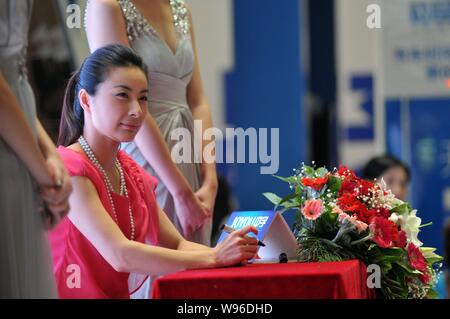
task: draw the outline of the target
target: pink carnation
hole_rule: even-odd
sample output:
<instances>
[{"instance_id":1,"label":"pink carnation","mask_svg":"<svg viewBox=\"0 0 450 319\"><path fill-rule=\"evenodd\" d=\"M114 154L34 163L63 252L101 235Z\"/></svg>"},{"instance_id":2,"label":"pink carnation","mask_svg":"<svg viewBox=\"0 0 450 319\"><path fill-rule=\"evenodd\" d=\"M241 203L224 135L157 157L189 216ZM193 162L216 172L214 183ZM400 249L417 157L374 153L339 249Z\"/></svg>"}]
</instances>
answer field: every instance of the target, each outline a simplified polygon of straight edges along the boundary
<instances>
[{"instance_id":1,"label":"pink carnation","mask_svg":"<svg viewBox=\"0 0 450 319\"><path fill-rule=\"evenodd\" d=\"M357 220L357 217L355 216L350 216L349 214L342 212L343 213L339 213L339 215L338 219L341 223L345 220L346 220L350 223L355 226L355 227L359 234L360 233L366 230L368 226L367 224L361 221Z\"/></svg>"},{"instance_id":2,"label":"pink carnation","mask_svg":"<svg viewBox=\"0 0 450 319\"><path fill-rule=\"evenodd\" d=\"M340 215L338 214L344 213L340 207L336 206L332 208L332 213L334 213Z\"/></svg>"},{"instance_id":3,"label":"pink carnation","mask_svg":"<svg viewBox=\"0 0 450 319\"><path fill-rule=\"evenodd\" d=\"M355 220L355 225L358 232L359 233L363 232L367 229L368 225L365 223L361 221L357 220L356 222Z\"/></svg>"},{"instance_id":4,"label":"pink carnation","mask_svg":"<svg viewBox=\"0 0 450 319\"><path fill-rule=\"evenodd\" d=\"M304 217L310 220L315 220L322 214L323 210L323 204L321 200L319 199L311 199L306 201L305 202L304 206L302 209L302 213Z\"/></svg>"},{"instance_id":5,"label":"pink carnation","mask_svg":"<svg viewBox=\"0 0 450 319\"><path fill-rule=\"evenodd\" d=\"M343 222L345 220L350 220L351 218L351 216L346 213L342 212L340 212L338 218L339 222Z\"/></svg>"}]
</instances>

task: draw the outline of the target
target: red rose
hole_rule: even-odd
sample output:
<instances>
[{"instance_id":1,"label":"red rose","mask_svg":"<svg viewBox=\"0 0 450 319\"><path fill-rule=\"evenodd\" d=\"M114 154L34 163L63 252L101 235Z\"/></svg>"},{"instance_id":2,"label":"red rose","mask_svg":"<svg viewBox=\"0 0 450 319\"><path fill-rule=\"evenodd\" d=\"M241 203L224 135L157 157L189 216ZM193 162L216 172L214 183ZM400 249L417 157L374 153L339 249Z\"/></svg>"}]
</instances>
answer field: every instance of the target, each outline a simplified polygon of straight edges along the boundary
<instances>
[{"instance_id":1,"label":"red rose","mask_svg":"<svg viewBox=\"0 0 450 319\"><path fill-rule=\"evenodd\" d=\"M431 277L428 273L427 271L426 273L423 273L425 274L419 276L419 278L423 284L428 284L430 282L431 278Z\"/></svg>"},{"instance_id":2,"label":"red rose","mask_svg":"<svg viewBox=\"0 0 450 319\"><path fill-rule=\"evenodd\" d=\"M370 224L375 216L376 216L375 210L374 209L368 210L363 204L356 213L356 214L358 217L358 219L366 223L366 224Z\"/></svg>"},{"instance_id":3,"label":"red rose","mask_svg":"<svg viewBox=\"0 0 450 319\"><path fill-rule=\"evenodd\" d=\"M398 234L397 238L395 240L396 247L403 248L405 247L407 238L406 233L403 231L399 231Z\"/></svg>"},{"instance_id":4,"label":"red rose","mask_svg":"<svg viewBox=\"0 0 450 319\"><path fill-rule=\"evenodd\" d=\"M372 197L371 191L376 189L377 186L373 183L373 182L361 179L358 179L357 184L357 186L359 190L359 194L363 196L367 196Z\"/></svg>"},{"instance_id":5,"label":"red rose","mask_svg":"<svg viewBox=\"0 0 450 319\"><path fill-rule=\"evenodd\" d=\"M347 193L342 195L342 196L338 198L338 204L339 206L343 211L355 213L362 212L362 213L367 211L367 209L365 205L358 200L354 194Z\"/></svg>"},{"instance_id":6,"label":"red rose","mask_svg":"<svg viewBox=\"0 0 450 319\"><path fill-rule=\"evenodd\" d=\"M393 240L395 236L393 232L395 225L392 221L379 217L373 217L373 221L370 225L370 229L374 234L372 241L376 243L379 247L384 248L389 248L393 246Z\"/></svg>"},{"instance_id":7,"label":"red rose","mask_svg":"<svg viewBox=\"0 0 450 319\"><path fill-rule=\"evenodd\" d=\"M355 189L357 186L356 182L351 179L344 179L341 184L341 187L339 191L339 195L342 195L348 193L353 194L355 191Z\"/></svg>"},{"instance_id":8,"label":"red rose","mask_svg":"<svg viewBox=\"0 0 450 319\"><path fill-rule=\"evenodd\" d=\"M306 178L302 178L301 181L304 186L307 186L312 188L318 191L328 182L328 177L318 178L310 178L304 177Z\"/></svg>"},{"instance_id":9,"label":"red rose","mask_svg":"<svg viewBox=\"0 0 450 319\"><path fill-rule=\"evenodd\" d=\"M340 166L337 172L337 176L338 175L345 178L356 178L356 174L351 170L349 169L345 166Z\"/></svg>"},{"instance_id":10,"label":"red rose","mask_svg":"<svg viewBox=\"0 0 450 319\"><path fill-rule=\"evenodd\" d=\"M374 210L376 211L375 215L379 217L381 217L387 219L391 216L391 211L385 208L375 208Z\"/></svg>"},{"instance_id":11,"label":"red rose","mask_svg":"<svg viewBox=\"0 0 450 319\"><path fill-rule=\"evenodd\" d=\"M422 253L419 248L412 243L409 243L407 247L407 251L409 260L409 263L412 268L420 271L424 273L424 275L427 271L427 264L425 259Z\"/></svg>"}]
</instances>

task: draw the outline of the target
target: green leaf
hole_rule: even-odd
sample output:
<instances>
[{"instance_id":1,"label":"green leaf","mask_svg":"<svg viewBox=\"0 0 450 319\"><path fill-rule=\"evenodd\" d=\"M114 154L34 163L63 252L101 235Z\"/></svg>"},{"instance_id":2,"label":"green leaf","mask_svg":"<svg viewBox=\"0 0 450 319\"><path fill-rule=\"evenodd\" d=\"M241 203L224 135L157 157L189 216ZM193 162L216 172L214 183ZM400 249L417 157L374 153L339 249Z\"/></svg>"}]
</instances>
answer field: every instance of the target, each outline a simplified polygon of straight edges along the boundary
<instances>
[{"instance_id":1,"label":"green leaf","mask_svg":"<svg viewBox=\"0 0 450 319\"><path fill-rule=\"evenodd\" d=\"M288 201L290 202L283 204L285 205L281 205L288 209L299 208L300 205L302 205L297 202L293 201Z\"/></svg>"},{"instance_id":2,"label":"green leaf","mask_svg":"<svg viewBox=\"0 0 450 319\"><path fill-rule=\"evenodd\" d=\"M285 182L292 184L296 183L296 181L297 181L295 176L284 177L276 175L272 175L276 178Z\"/></svg>"},{"instance_id":3,"label":"green leaf","mask_svg":"<svg viewBox=\"0 0 450 319\"><path fill-rule=\"evenodd\" d=\"M400 205L393 208L392 211L398 214L402 214L409 213L409 212L411 208L409 204L408 203L404 203Z\"/></svg>"},{"instance_id":4,"label":"green leaf","mask_svg":"<svg viewBox=\"0 0 450 319\"><path fill-rule=\"evenodd\" d=\"M324 177L328 172L328 171L325 167L321 167L316 170L316 175L319 177Z\"/></svg>"},{"instance_id":5,"label":"green leaf","mask_svg":"<svg viewBox=\"0 0 450 319\"><path fill-rule=\"evenodd\" d=\"M280 197L275 194L270 192L265 192L267 193L263 193L263 197L264 196L271 202L276 205L279 205L279 203L282 199Z\"/></svg>"},{"instance_id":6,"label":"green leaf","mask_svg":"<svg viewBox=\"0 0 450 319\"><path fill-rule=\"evenodd\" d=\"M329 189L330 189L332 193L336 193L340 190L342 181L341 180L340 178L334 176L330 176L329 180L328 181Z\"/></svg>"},{"instance_id":7,"label":"green leaf","mask_svg":"<svg viewBox=\"0 0 450 319\"><path fill-rule=\"evenodd\" d=\"M292 199L296 198L297 194L293 193L294 194L290 194L286 196L282 199L281 198L280 202L277 204L281 206L284 203L291 200ZM293 201L292 203L294 203Z\"/></svg>"},{"instance_id":8,"label":"green leaf","mask_svg":"<svg viewBox=\"0 0 450 319\"><path fill-rule=\"evenodd\" d=\"M285 207L277 211L280 213L281 214L282 214L286 211L293 209L298 209L295 207Z\"/></svg>"},{"instance_id":9,"label":"green leaf","mask_svg":"<svg viewBox=\"0 0 450 319\"><path fill-rule=\"evenodd\" d=\"M420 247L420 250L424 256L429 253L434 253L435 250L436 252L436 248L430 247Z\"/></svg>"},{"instance_id":10,"label":"green leaf","mask_svg":"<svg viewBox=\"0 0 450 319\"><path fill-rule=\"evenodd\" d=\"M405 252L402 248L396 247L391 247L393 248L388 248L384 250L384 253L391 256L395 256L399 257L405 254Z\"/></svg>"},{"instance_id":11,"label":"green leaf","mask_svg":"<svg viewBox=\"0 0 450 319\"><path fill-rule=\"evenodd\" d=\"M399 257L397 256L383 255L379 257L379 260L383 262L387 262L391 263L395 262L399 260Z\"/></svg>"},{"instance_id":12,"label":"green leaf","mask_svg":"<svg viewBox=\"0 0 450 319\"><path fill-rule=\"evenodd\" d=\"M435 255L438 257L432 257L426 258L427 263L431 265L435 264L436 263L441 262L443 259L443 257Z\"/></svg>"},{"instance_id":13,"label":"green leaf","mask_svg":"<svg viewBox=\"0 0 450 319\"><path fill-rule=\"evenodd\" d=\"M295 192L297 195L301 195L302 194L303 186L300 184L298 184L295 188Z\"/></svg>"},{"instance_id":14,"label":"green leaf","mask_svg":"<svg viewBox=\"0 0 450 319\"><path fill-rule=\"evenodd\" d=\"M421 275L422 273L420 271L413 269L409 266L405 264L402 262L396 262L396 264L404 269L408 274L415 275Z\"/></svg>"},{"instance_id":15,"label":"green leaf","mask_svg":"<svg viewBox=\"0 0 450 319\"><path fill-rule=\"evenodd\" d=\"M433 264L437 262L439 262L443 260L443 257L433 252L437 249L436 248L426 247L421 247L420 249L422 253L428 264Z\"/></svg>"},{"instance_id":16,"label":"green leaf","mask_svg":"<svg viewBox=\"0 0 450 319\"><path fill-rule=\"evenodd\" d=\"M313 168L309 166L306 165L302 168L304 168L304 171L307 176L311 177L315 177L314 174L315 171L314 168Z\"/></svg>"}]
</instances>

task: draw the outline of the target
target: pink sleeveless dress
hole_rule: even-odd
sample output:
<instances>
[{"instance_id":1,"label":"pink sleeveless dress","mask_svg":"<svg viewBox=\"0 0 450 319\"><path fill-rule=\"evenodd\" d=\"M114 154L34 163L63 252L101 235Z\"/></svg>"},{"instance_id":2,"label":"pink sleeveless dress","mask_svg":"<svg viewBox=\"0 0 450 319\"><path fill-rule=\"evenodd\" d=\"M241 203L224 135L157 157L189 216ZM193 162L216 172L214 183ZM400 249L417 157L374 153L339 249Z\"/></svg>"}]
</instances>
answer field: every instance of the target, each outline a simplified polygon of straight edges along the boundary
<instances>
[{"instance_id":1,"label":"pink sleeveless dress","mask_svg":"<svg viewBox=\"0 0 450 319\"><path fill-rule=\"evenodd\" d=\"M65 218L49 235L58 291L60 298L127 298L139 288L148 277L144 275L118 272L105 260L91 243L75 226L69 218ZM127 238L130 238L130 221L128 209L128 204L131 200L135 229L135 241L157 245L159 225L158 208L155 195L157 180L142 169L123 151L119 151L118 157L124 172L129 198L112 193L114 203L116 210L119 227ZM106 186L101 173L89 160L84 154L64 147L59 147L58 151L64 162L66 168L71 176L84 176L90 179L94 185L105 208L114 221L113 210L109 201ZM78 274L79 278L74 279L74 275ZM74 281L78 280L79 285Z\"/></svg>"}]
</instances>

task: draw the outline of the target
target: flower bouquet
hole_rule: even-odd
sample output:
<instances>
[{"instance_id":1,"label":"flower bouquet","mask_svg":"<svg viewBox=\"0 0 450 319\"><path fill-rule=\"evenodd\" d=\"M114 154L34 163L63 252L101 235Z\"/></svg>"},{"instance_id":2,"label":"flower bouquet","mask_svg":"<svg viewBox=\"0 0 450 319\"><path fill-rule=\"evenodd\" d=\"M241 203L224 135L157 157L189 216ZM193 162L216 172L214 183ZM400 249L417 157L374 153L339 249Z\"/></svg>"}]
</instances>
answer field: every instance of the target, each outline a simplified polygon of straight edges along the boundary
<instances>
[{"instance_id":1,"label":"flower bouquet","mask_svg":"<svg viewBox=\"0 0 450 319\"><path fill-rule=\"evenodd\" d=\"M294 232L298 242L297 259L301 262L317 262L338 261L358 258L368 265L376 265L380 271L379 286L375 285L384 298L435 298L433 287L437 279L442 258L434 253L435 248L424 248L418 238L419 229L425 225L421 225L421 220L409 204L397 199L382 181L378 183L361 179L351 170L345 167L341 167L330 172L325 168L310 167L303 164L301 168L295 170L295 175L288 177L276 177L288 183L293 192L283 198L271 193L264 193L265 197L275 204L275 208L282 212L289 209L297 210Z\"/></svg>"}]
</instances>

